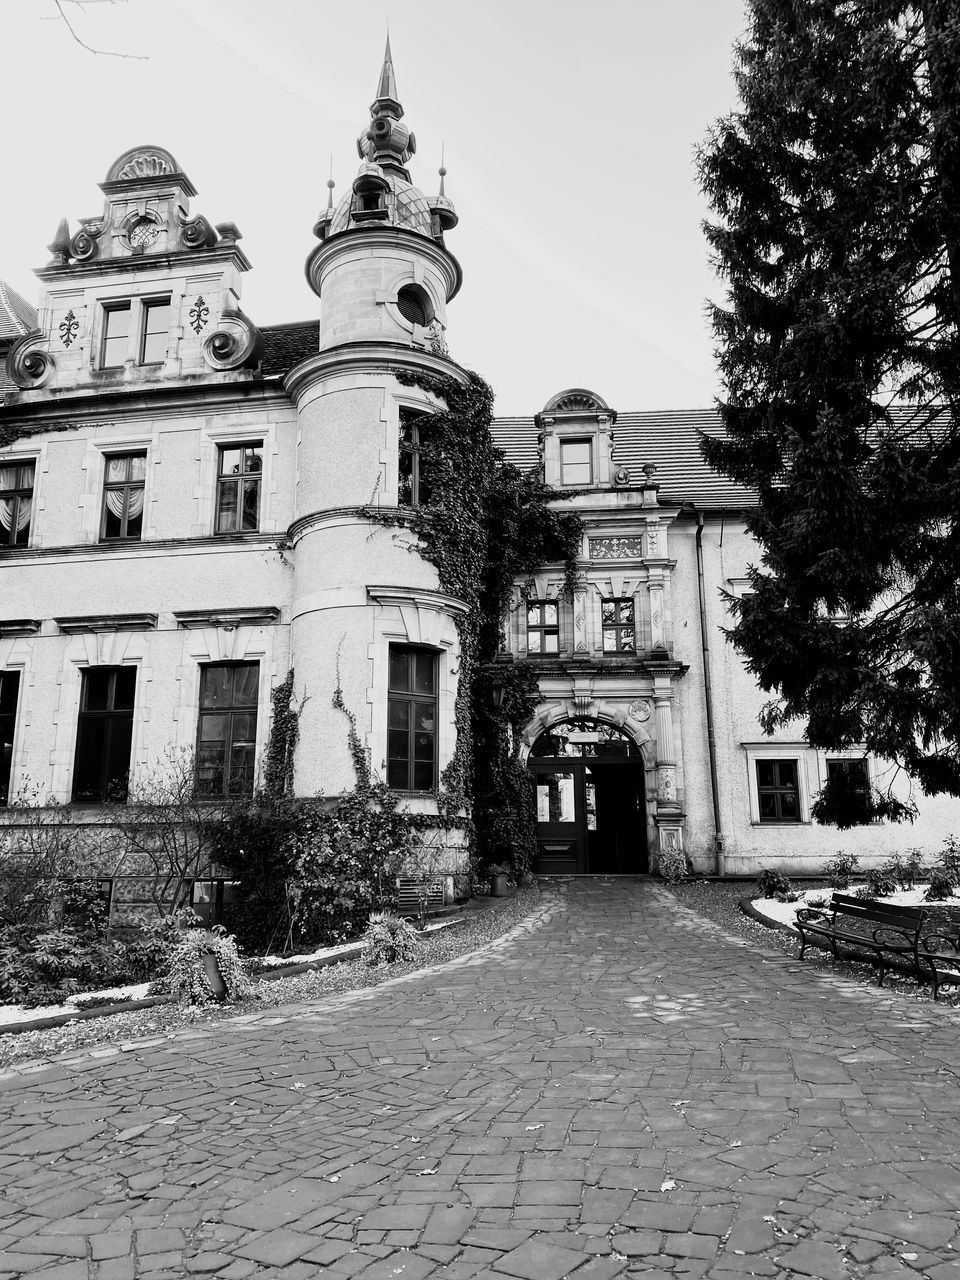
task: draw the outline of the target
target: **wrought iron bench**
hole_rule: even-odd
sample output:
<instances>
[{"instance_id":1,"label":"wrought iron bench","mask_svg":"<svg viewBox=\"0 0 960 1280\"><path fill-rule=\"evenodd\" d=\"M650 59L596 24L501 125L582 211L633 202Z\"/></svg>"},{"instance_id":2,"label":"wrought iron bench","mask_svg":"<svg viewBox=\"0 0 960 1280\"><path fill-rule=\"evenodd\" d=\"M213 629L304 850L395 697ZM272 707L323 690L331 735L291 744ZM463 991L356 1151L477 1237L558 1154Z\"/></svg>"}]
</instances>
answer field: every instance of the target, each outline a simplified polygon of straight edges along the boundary
<instances>
[{"instance_id":1,"label":"wrought iron bench","mask_svg":"<svg viewBox=\"0 0 960 1280\"><path fill-rule=\"evenodd\" d=\"M834 892L830 905L797 909L796 922L801 938L800 959L804 958L807 946L824 940L835 960L845 958L870 961L878 968L878 985L882 985L887 971L906 965L919 982L928 979L932 982L934 998L938 998L940 986L945 983L960 983L960 933L945 932L925 908L908 907ZM845 947L844 957L840 952L841 943Z\"/></svg>"}]
</instances>

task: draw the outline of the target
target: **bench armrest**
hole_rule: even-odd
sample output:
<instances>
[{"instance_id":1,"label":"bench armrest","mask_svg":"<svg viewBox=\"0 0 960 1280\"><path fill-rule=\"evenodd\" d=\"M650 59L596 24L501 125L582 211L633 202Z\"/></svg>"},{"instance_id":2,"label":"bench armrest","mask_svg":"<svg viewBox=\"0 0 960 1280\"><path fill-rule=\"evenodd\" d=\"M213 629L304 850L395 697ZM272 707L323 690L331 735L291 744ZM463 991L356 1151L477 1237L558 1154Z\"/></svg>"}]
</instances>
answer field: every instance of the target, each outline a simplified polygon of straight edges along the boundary
<instances>
[{"instance_id":1,"label":"bench armrest","mask_svg":"<svg viewBox=\"0 0 960 1280\"><path fill-rule=\"evenodd\" d=\"M920 942L921 947L928 952L939 955L943 958L960 961L960 936L946 933L930 933L922 936ZM941 950L939 946L930 944L945 944L955 953L952 957L945 950Z\"/></svg>"},{"instance_id":2,"label":"bench armrest","mask_svg":"<svg viewBox=\"0 0 960 1280\"><path fill-rule=\"evenodd\" d=\"M833 920L833 911L829 908L802 907L797 909L795 916L798 923L829 926Z\"/></svg>"},{"instance_id":3,"label":"bench armrest","mask_svg":"<svg viewBox=\"0 0 960 1280\"><path fill-rule=\"evenodd\" d=\"M890 924L882 924L873 930L872 936L875 943L881 946L885 945L902 947L906 946L912 949L917 945L918 934ZM883 935L893 935L891 938Z\"/></svg>"}]
</instances>

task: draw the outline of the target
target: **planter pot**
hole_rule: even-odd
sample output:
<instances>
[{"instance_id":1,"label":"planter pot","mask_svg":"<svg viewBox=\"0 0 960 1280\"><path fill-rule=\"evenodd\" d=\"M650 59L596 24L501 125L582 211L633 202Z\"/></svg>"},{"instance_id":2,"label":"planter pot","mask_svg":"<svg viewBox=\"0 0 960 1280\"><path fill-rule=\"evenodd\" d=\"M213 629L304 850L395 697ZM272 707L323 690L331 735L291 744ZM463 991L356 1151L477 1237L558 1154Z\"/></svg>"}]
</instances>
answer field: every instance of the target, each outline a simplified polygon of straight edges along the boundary
<instances>
[{"instance_id":1,"label":"planter pot","mask_svg":"<svg viewBox=\"0 0 960 1280\"><path fill-rule=\"evenodd\" d=\"M507 875L493 875L491 878L491 897L504 897L509 896L509 881Z\"/></svg>"},{"instance_id":2,"label":"planter pot","mask_svg":"<svg viewBox=\"0 0 960 1280\"><path fill-rule=\"evenodd\" d=\"M226 996L226 986L218 966L216 955L210 951L202 955L202 959L206 980L216 999L222 1001Z\"/></svg>"}]
</instances>

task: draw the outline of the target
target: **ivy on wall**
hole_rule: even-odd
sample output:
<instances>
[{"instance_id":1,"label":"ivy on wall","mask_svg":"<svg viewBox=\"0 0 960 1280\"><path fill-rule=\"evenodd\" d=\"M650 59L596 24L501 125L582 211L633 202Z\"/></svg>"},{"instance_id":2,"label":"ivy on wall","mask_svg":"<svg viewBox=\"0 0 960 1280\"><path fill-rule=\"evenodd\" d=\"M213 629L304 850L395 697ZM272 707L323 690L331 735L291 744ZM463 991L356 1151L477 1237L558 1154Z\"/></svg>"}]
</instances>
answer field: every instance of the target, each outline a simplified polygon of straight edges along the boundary
<instances>
[{"instance_id":1,"label":"ivy on wall","mask_svg":"<svg viewBox=\"0 0 960 1280\"><path fill-rule=\"evenodd\" d=\"M487 383L476 373L467 373L465 381L449 376L397 372L401 385L415 385L435 398L439 406L421 425L420 466L429 486L430 502L411 511L406 521L419 538L421 553L436 567L441 590L467 604L467 612L457 618L460 651L455 719L456 751L441 777L437 807L445 824L467 826L466 814L473 808L475 848L482 864L509 861L520 873L528 868L535 851L536 825L531 782L519 759L519 733L538 703L536 675L527 663L496 663L516 578L549 563L563 563L567 588L574 584L583 528L579 515L552 507L553 492L536 476L525 474L503 460L491 437L493 394ZM493 685L504 691L500 707L494 707Z\"/></svg>"}]
</instances>

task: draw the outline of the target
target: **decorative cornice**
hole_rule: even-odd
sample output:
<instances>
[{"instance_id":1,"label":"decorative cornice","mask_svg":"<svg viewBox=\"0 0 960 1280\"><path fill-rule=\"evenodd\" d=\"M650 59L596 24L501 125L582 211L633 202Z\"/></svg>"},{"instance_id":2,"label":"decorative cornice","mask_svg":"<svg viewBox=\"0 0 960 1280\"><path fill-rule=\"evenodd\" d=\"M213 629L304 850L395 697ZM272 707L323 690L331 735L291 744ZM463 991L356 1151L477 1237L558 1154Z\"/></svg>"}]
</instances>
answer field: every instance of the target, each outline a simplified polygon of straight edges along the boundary
<instances>
[{"instance_id":1,"label":"decorative cornice","mask_svg":"<svg viewBox=\"0 0 960 1280\"><path fill-rule=\"evenodd\" d=\"M276 624L280 618L280 609L275 606L253 606L249 607L174 611L173 615L177 622L178 628L187 630L214 627L228 629Z\"/></svg>"},{"instance_id":2,"label":"decorative cornice","mask_svg":"<svg viewBox=\"0 0 960 1280\"><path fill-rule=\"evenodd\" d=\"M199 550L208 553L235 552L248 549L252 551L276 546L280 534L246 533L247 534L209 535L177 539L135 540L121 540L39 548L5 548L0 551L0 572L5 565L41 560L54 560L62 558L112 556L120 558L136 558L181 551L189 554Z\"/></svg>"},{"instance_id":3,"label":"decorative cornice","mask_svg":"<svg viewBox=\"0 0 960 1280\"><path fill-rule=\"evenodd\" d=\"M158 615L153 613L132 613L128 614L74 616L53 619L61 632L67 634L75 634L124 631L154 630L157 626Z\"/></svg>"},{"instance_id":4,"label":"decorative cornice","mask_svg":"<svg viewBox=\"0 0 960 1280\"><path fill-rule=\"evenodd\" d=\"M0 619L0 637L18 637L38 634L41 627L41 620L35 619Z\"/></svg>"},{"instance_id":5,"label":"decorative cornice","mask_svg":"<svg viewBox=\"0 0 960 1280\"><path fill-rule=\"evenodd\" d=\"M404 608L412 606L429 609L448 614L466 614L470 607L463 601L443 593L420 587L368 585L366 589L369 598L380 605Z\"/></svg>"},{"instance_id":6,"label":"decorative cornice","mask_svg":"<svg viewBox=\"0 0 960 1280\"><path fill-rule=\"evenodd\" d=\"M22 435L35 431L75 430L132 418L141 421L145 416L158 419L180 417L185 410L192 413L221 411L222 401L247 401L230 407L235 412L279 404L290 409L290 401L277 376L256 380L248 373L240 379L220 382L207 380L213 377L185 378L173 385L164 382L121 384L111 387L86 385L81 388L58 390L56 398L21 399L0 406L0 425ZM198 401L210 402L198 408Z\"/></svg>"},{"instance_id":7,"label":"decorative cornice","mask_svg":"<svg viewBox=\"0 0 960 1280\"><path fill-rule=\"evenodd\" d=\"M432 261L446 278L446 302L452 301L462 285L462 270L458 261L443 245L427 236L402 227L367 225L339 232L320 242L310 254L305 265L305 273L311 288L317 295L321 296L322 278L328 263L336 257L361 251L389 250L401 245Z\"/></svg>"},{"instance_id":8,"label":"decorative cornice","mask_svg":"<svg viewBox=\"0 0 960 1280\"><path fill-rule=\"evenodd\" d=\"M107 258L95 257L80 259L67 265L54 265L36 269L35 273L41 281L74 283L79 272L87 276L108 276L119 273L143 273L147 266L159 276L165 273L175 274L177 269L195 271L200 260L205 265L220 263L232 264L244 271L250 270L250 261L235 242L221 240L211 247L188 247L179 251L153 253L128 257Z\"/></svg>"},{"instance_id":9,"label":"decorative cornice","mask_svg":"<svg viewBox=\"0 0 960 1280\"><path fill-rule=\"evenodd\" d=\"M283 386L294 401L318 381L342 374L368 373L382 375L398 371L454 377L467 384L467 372L453 360L400 344L385 342L355 342L336 345L308 358L284 375Z\"/></svg>"}]
</instances>

